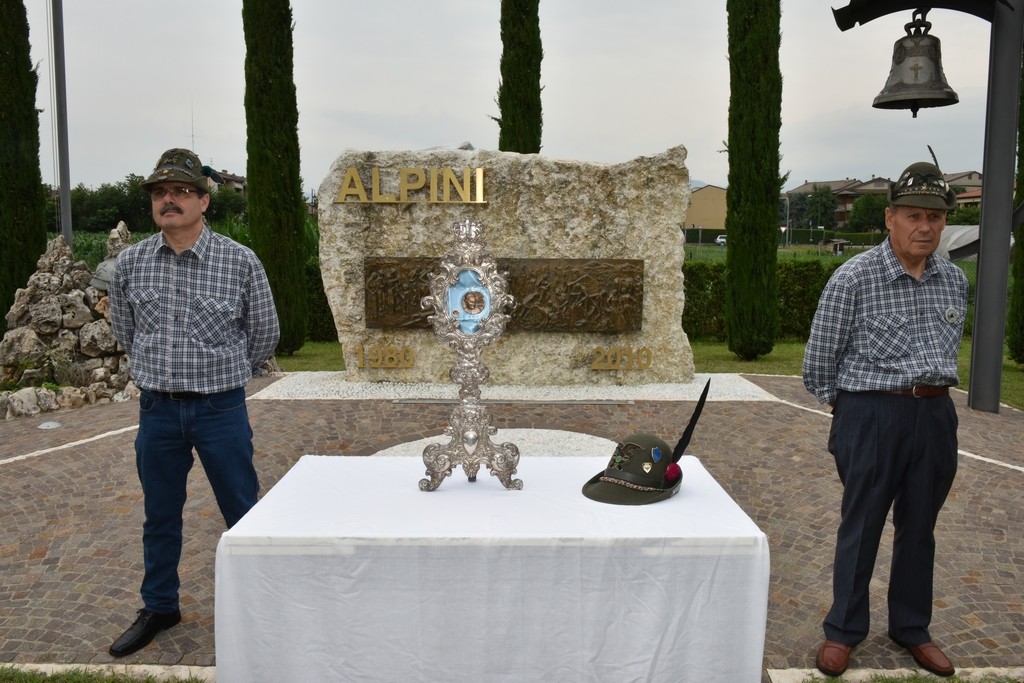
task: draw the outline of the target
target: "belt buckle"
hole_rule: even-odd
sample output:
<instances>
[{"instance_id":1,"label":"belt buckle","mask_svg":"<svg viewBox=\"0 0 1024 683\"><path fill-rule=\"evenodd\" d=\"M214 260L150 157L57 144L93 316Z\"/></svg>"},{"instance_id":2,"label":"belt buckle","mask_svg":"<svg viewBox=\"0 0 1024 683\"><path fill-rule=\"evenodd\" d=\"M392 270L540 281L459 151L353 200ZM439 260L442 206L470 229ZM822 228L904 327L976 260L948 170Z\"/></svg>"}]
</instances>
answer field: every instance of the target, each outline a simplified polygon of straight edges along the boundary
<instances>
[{"instance_id":1,"label":"belt buckle","mask_svg":"<svg viewBox=\"0 0 1024 683\"><path fill-rule=\"evenodd\" d=\"M917 392L918 388L918 385L914 385L913 387L912 385L911 393L912 397L916 398L920 398L923 396L919 396Z\"/></svg>"}]
</instances>

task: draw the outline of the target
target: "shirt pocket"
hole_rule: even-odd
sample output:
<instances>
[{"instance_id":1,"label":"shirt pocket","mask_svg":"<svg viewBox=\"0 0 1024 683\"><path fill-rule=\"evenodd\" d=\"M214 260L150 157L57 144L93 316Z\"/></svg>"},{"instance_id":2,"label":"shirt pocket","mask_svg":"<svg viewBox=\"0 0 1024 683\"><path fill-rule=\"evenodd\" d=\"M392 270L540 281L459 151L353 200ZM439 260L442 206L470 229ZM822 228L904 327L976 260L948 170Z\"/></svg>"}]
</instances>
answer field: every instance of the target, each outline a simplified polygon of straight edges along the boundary
<instances>
[{"instance_id":1,"label":"shirt pocket","mask_svg":"<svg viewBox=\"0 0 1024 683\"><path fill-rule=\"evenodd\" d=\"M965 311L954 306L944 308L936 307L930 321L929 332L937 347L945 356L958 357L962 329L965 316Z\"/></svg>"},{"instance_id":2,"label":"shirt pocket","mask_svg":"<svg viewBox=\"0 0 1024 683\"><path fill-rule=\"evenodd\" d=\"M868 317L865 326L867 354L873 361L882 362L903 358L910 354L912 347L912 336L909 327L909 317L901 314L888 314Z\"/></svg>"},{"instance_id":3,"label":"shirt pocket","mask_svg":"<svg viewBox=\"0 0 1024 683\"><path fill-rule=\"evenodd\" d=\"M190 329L190 337L197 342L208 345L221 345L226 342L237 325L236 320L240 317L239 306L235 302L229 299L206 297L194 297Z\"/></svg>"},{"instance_id":4,"label":"shirt pocket","mask_svg":"<svg viewBox=\"0 0 1024 683\"><path fill-rule=\"evenodd\" d=\"M154 333L160 329L160 294L158 289L152 288L130 289L127 294L127 298L131 306L135 321L136 331L142 333Z\"/></svg>"}]
</instances>

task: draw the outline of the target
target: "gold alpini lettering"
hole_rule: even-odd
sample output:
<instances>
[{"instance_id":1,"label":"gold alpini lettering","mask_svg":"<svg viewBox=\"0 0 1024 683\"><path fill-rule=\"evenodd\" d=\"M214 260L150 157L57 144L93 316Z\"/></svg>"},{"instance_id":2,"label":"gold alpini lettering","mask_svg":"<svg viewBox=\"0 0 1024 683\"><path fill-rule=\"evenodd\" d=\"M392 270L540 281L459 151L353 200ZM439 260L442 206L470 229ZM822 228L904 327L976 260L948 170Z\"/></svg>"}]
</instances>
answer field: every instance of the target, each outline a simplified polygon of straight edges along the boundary
<instances>
[{"instance_id":1,"label":"gold alpini lettering","mask_svg":"<svg viewBox=\"0 0 1024 683\"><path fill-rule=\"evenodd\" d=\"M474 203L486 203L484 196L484 184L483 180L484 170L482 166L475 169L476 177L475 194Z\"/></svg>"},{"instance_id":2,"label":"gold alpini lettering","mask_svg":"<svg viewBox=\"0 0 1024 683\"><path fill-rule=\"evenodd\" d=\"M453 203L486 204L484 185L484 168L421 168L403 167L398 170L398 195L381 192L382 178L387 172L378 167L370 167L370 189L368 193L358 167L353 166L346 169L335 203Z\"/></svg>"},{"instance_id":3,"label":"gold alpini lettering","mask_svg":"<svg viewBox=\"0 0 1024 683\"><path fill-rule=\"evenodd\" d=\"M454 169L446 168L442 170L443 184L442 196L445 203L451 202L451 188L455 189L461 199L461 203L469 203L470 193L470 168L463 169L463 178L464 184L460 185L456 177Z\"/></svg>"},{"instance_id":4,"label":"gold alpini lettering","mask_svg":"<svg viewBox=\"0 0 1024 683\"><path fill-rule=\"evenodd\" d=\"M440 169L436 168L429 168L430 176L429 203L439 203L437 188L438 190L439 182Z\"/></svg>"},{"instance_id":5,"label":"gold alpini lettering","mask_svg":"<svg viewBox=\"0 0 1024 683\"><path fill-rule=\"evenodd\" d=\"M426 174L420 169L407 167L399 169L399 202L404 203L410 202L409 196L409 192L421 189L426 185Z\"/></svg>"},{"instance_id":6,"label":"gold alpini lettering","mask_svg":"<svg viewBox=\"0 0 1024 683\"><path fill-rule=\"evenodd\" d=\"M365 203L369 201L364 187L356 167L349 167L346 171L342 184L335 202L344 203L349 201ZM354 194L357 199L349 200L348 197Z\"/></svg>"},{"instance_id":7,"label":"gold alpini lettering","mask_svg":"<svg viewBox=\"0 0 1024 683\"><path fill-rule=\"evenodd\" d=\"M394 203L397 201L395 195L382 195L380 191L380 169L374 166L371 170L371 183L372 201L375 203Z\"/></svg>"}]
</instances>

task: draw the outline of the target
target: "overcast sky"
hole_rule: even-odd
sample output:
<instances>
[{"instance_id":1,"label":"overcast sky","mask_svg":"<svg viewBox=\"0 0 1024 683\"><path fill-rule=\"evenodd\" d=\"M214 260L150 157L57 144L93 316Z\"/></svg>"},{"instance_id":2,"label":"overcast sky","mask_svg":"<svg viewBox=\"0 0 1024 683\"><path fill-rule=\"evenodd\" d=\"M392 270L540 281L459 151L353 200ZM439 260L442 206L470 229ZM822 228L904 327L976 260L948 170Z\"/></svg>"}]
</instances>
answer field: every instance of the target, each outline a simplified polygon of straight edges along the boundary
<instances>
[{"instance_id":1,"label":"overcast sky","mask_svg":"<svg viewBox=\"0 0 1024 683\"><path fill-rule=\"evenodd\" d=\"M479 149L497 149L496 100L500 61L499 0L458 0L353 2L349 0L292 0L302 177L306 194L317 187L343 150L415 150L470 142ZM682 145L687 149L691 179L726 187L729 83L725 0L541 0L543 137L541 155L553 158L615 164ZM213 167L245 176L244 45L240 0L179 0L173 4L130 0L72 0L63 3L71 185L120 182L129 173L148 175L163 149L188 146ZM850 0L783 0L781 61L783 92L780 171L791 175L786 190L808 181L896 176L908 163L927 158L930 143L946 173L982 169L990 23L965 13L936 9L928 13L932 34L941 38L945 76L960 98L959 105L921 110L915 120L907 110L878 110L870 106L888 76L894 44L912 17L906 10L842 32L836 26L830 7L846 7ZM27 0L33 63L40 64L41 164L44 183L57 178L49 29L50 0Z\"/></svg>"}]
</instances>

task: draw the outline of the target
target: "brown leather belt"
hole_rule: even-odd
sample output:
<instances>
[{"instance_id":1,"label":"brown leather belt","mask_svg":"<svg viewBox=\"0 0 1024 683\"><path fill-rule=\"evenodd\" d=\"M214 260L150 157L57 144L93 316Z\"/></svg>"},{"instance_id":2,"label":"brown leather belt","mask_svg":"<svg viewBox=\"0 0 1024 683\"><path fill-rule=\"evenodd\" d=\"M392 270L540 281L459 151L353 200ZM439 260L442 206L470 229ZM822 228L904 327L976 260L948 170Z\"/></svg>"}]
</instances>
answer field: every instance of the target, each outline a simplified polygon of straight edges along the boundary
<instances>
[{"instance_id":1,"label":"brown leather belt","mask_svg":"<svg viewBox=\"0 0 1024 683\"><path fill-rule=\"evenodd\" d=\"M197 400L206 398L208 394L193 392L172 392L152 391L151 393L162 398L178 401Z\"/></svg>"},{"instance_id":2,"label":"brown leather belt","mask_svg":"<svg viewBox=\"0 0 1024 683\"><path fill-rule=\"evenodd\" d=\"M884 391L878 392L891 395L920 398L925 398L945 396L949 394L949 386L917 385L911 388L900 390Z\"/></svg>"}]
</instances>

